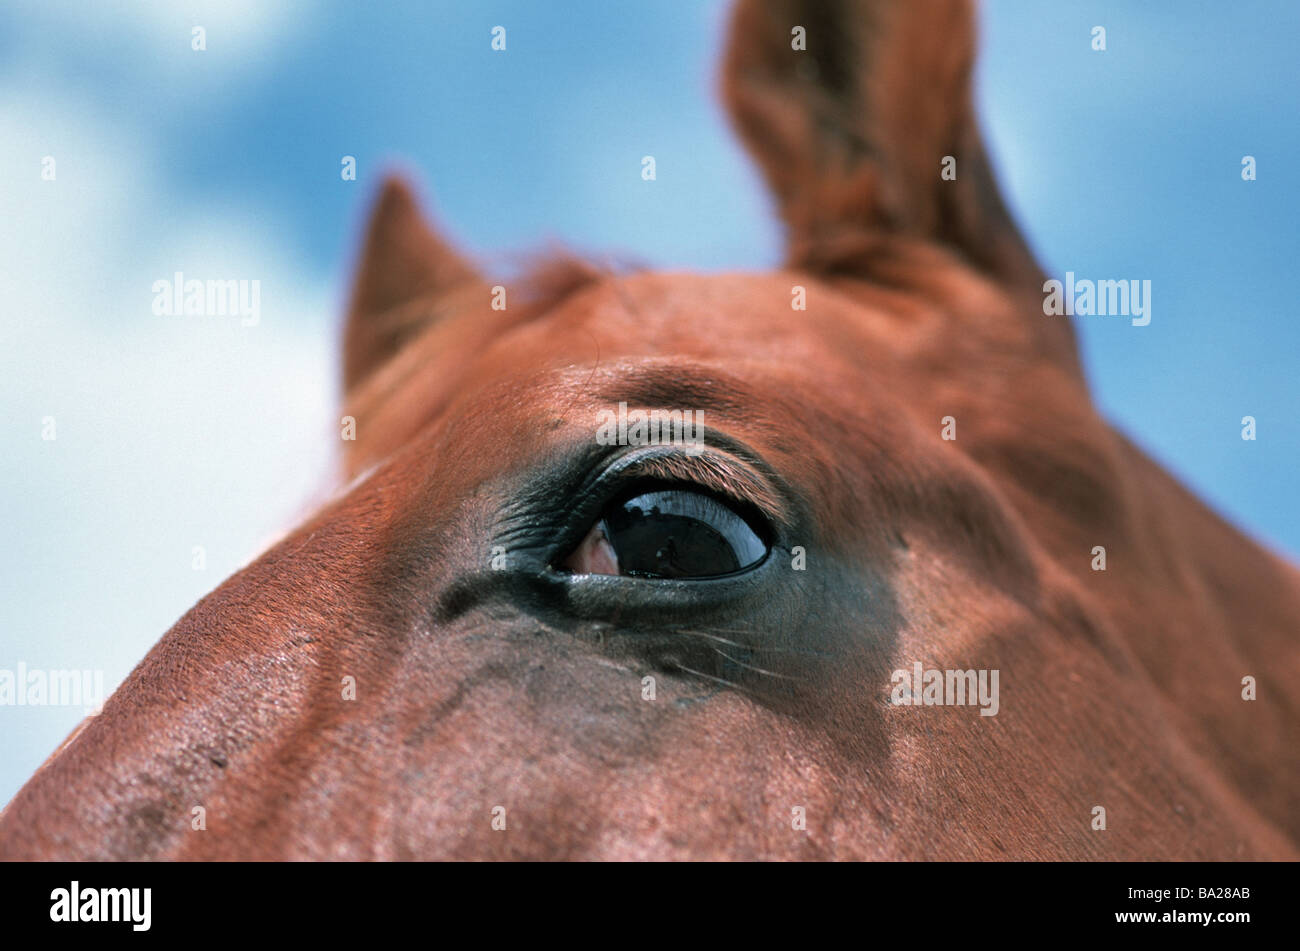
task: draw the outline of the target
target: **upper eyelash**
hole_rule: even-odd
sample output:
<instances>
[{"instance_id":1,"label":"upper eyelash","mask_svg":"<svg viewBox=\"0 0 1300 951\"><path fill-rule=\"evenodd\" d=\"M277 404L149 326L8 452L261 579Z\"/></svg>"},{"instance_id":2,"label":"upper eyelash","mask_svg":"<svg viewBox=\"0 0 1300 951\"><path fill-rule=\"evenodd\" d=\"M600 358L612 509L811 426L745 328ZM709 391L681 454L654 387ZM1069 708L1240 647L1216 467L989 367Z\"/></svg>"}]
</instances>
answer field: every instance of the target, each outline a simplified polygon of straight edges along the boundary
<instances>
[{"instance_id":1,"label":"upper eyelash","mask_svg":"<svg viewBox=\"0 0 1300 951\"><path fill-rule=\"evenodd\" d=\"M703 490L736 509L747 510L759 515L770 524L786 523L786 508L779 495L760 478L741 465L711 454L696 456L669 453L641 457L628 466L625 472L668 485L692 486L697 491Z\"/></svg>"}]
</instances>

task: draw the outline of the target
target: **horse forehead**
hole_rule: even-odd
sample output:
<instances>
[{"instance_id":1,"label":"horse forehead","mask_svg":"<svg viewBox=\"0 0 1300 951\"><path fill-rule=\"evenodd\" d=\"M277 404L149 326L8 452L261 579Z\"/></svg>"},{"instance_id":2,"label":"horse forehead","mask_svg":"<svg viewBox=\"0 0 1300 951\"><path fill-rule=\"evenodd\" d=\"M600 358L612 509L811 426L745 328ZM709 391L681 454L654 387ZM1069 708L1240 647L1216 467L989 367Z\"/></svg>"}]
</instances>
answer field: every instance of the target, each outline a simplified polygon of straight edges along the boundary
<instances>
[{"instance_id":1,"label":"horse forehead","mask_svg":"<svg viewBox=\"0 0 1300 951\"><path fill-rule=\"evenodd\" d=\"M635 322L650 328L679 332L676 341L689 342L693 337L708 333L718 337L740 336L756 349L763 348L764 338L745 335L745 331L763 325L815 336L818 323L807 321L804 309L810 284L820 293L825 316L832 319L848 318L852 306L812 278L791 272L702 274L667 272L639 272L611 277L592 286L586 294L577 295L571 306L561 309L562 315L593 329Z\"/></svg>"},{"instance_id":2,"label":"horse forehead","mask_svg":"<svg viewBox=\"0 0 1300 951\"><path fill-rule=\"evenodd\" d=\"M886 308L859 301L812 276L792 272L699 274L664 272L642 272L599 279L508 330L475 366L478 381L556 366L608 366L642 360L744 362L748 379L826 381L830 377L852 376L855 387L868 367L885 374L903 369L895 358L904 340ZM805 307L811 298L816 302L815 316ZM444 353L441 358L455 362L454 354Z\"/></svg>"}]
</instances>

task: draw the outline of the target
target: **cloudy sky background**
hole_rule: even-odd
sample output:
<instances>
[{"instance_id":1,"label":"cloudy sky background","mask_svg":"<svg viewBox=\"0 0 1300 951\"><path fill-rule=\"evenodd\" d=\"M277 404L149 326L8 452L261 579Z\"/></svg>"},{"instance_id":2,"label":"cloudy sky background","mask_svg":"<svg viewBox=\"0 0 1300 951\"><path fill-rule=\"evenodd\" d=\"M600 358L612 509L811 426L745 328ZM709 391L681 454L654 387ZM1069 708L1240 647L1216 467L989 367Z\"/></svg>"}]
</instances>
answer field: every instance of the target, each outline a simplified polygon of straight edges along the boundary
<instances>
[{"instance_id":1,"label":"cloudy sky background","mask_svg":"<svg viewBox=\"0 0 1300 951\"><path fill-rule=\"evenodd\" d=\"M715 1L648 4L489 2L310 3L305 0L152 0L109 5L22 0L0 7L0 642L0 667L101 668L111 690L181 614L329 493L338 439L336 337L364 212L380 174L397 163L415 172L441 224L470 252L492 262L554 239L595 254L617 253L659 268L762 269L780 260L779 234L757 177L730 133L713 93L725 8ZM1151 4L998 0L984 11L978 102L1007 195L1049 273L1153 281L1152 325L1084 318L1078 327L1090 376L1103 411L1224 514L1278 551L1300 556L1300 509L1294 488L1300 409L1294 293L1300 194L1297 184L1300 4L1277 2ZM195 277L261 280L261 321L252 328L231 317L155 317L151 284L179 270ZM82 716L77 708L0 707L0 803L9 798ZM642 154L656 156L659 179L650 186L638 176ZM340 156L357 156L358 181L340 180ZM1258 418L1258 441L1240 440L1241 416ZM1244 154L1258 158L1259 181L1240 180ZM507 26L507 52L490 50L490 29ZM1107 27L1107 52L1090 50L1089 30ZM190 50L193 26L206 28L207 51ZM57 160L57 180L40 180L45 155ZM44 417L56 418L57 439L41 440ZM193 547L206 549L206 569L192 570Z\"/></svg>"}]
</instances>

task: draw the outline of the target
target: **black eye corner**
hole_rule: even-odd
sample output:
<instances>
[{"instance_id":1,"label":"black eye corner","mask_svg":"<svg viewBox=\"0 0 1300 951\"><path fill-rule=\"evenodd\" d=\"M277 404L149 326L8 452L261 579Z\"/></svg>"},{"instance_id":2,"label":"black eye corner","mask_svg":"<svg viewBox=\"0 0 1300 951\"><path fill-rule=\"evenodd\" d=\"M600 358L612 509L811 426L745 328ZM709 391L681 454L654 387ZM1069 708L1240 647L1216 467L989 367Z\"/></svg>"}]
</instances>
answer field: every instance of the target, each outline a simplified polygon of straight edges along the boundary
<instances>
[{"instance_id":1,"label":"black eye corner","mask_svg":"<svg viewBox=\"0 0 1300 951\"><path fill-rule=\"evenodd\" d=\"M605 504L580 542L556 562L557 570L568 573L612 575L651 580L706 580L740 574L761 565L771 551L773 531L767 519L756 508L694 483L641 480L619 491Z\"/></svg>"}]
</instances>

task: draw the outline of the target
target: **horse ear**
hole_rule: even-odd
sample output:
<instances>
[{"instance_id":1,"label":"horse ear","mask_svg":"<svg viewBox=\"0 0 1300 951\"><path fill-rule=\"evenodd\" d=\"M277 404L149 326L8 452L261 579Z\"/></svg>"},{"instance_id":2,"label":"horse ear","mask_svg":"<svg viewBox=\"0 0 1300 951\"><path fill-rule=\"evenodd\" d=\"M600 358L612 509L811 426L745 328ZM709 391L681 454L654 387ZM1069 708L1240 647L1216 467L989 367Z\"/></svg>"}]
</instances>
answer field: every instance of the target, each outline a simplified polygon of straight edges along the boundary
<instances>
[{"instance_id":1,"label":"horse ear","mask_svg":"<svg viewBox=\"0 0 1300 951\"><path fill-rule=\"evenodd\" d=\"M435 308L402 306L432 294L441 294L479 278L475 270L429 227L421 213L410 186L398 176L387 177L372 213L345 325L343 362L345 391L349 391L390 358L432 319Z\"/></svg>"},{"instance_id":2,"label":"horse ear","mask_svg":"<svg viewBox=\"0 0 1300 951\"><path fill-rule=\"evenodd\" d=\"M970 78L975 46L974 15L967 0L741 0L734 12L722 88L733 119L775 193L787 230L787 248L791 264L823 270L858 270L882 237L907 236L952 245L978 266L1005 276L1041 280L1040 271L1000 199L974 120Z\"/></svg>"}]
</instances>

